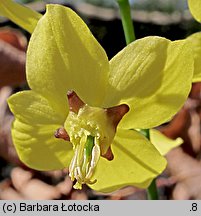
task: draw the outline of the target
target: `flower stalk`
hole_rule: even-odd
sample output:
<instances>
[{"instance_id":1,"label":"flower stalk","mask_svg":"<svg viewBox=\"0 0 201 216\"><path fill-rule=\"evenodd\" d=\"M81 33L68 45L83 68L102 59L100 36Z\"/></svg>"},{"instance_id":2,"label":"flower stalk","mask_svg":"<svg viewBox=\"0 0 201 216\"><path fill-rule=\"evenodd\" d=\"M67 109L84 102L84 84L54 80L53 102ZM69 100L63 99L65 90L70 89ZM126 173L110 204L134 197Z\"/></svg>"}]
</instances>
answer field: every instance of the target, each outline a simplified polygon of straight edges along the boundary
<instances>
[{"instance_id":1,"label":"flower stalk","mask_svg":"<svg viewBox=\"0 0 201 216\"><path fill-rule=\"evenodd\" d=\"M135 40L135 36L134 27L132 22L130 5L128 0L117 0L119 6L121 17L124 33L127 45ZM154 179L147 190L148 199L151 200L157 200L158 198L158 193L155 181L155 179ZM148 140L150 140L150 136L149 129L142 129L141 132Z\"/></svg>"},{"instance_id":2,"label":"flower stalk","mask_svg":"<svg viewBox=\"0 0 201 216\"><path fill-rule=\"evenodd\" d=\"M147 195L149 200L158 200L159 199L156 183L156 179L154 179L150 185L147 190Z\"/></svg>"},{"instance_id":3,"label":"flower stalk","mask_svg":"<svg viewBox=\"0 0 201 216\"><path fill-rule=\"evenodd\" d=\"M128 44L134 41L135 39L134 27L132 22L131 15L130 5L128 0L117 0L117 1L119 5L120 12L123 28L125 36L126 42Z\"/></svg>"},{"instance_id":4,"label":"flower stalk","mask_svg":"<svg viewBox=\"0 0 201 216\"><path fill-rule=\"evenodd\" d=\"M156 184L156 179L153 179L152 183L150 185L147 190L147 196L149 200L158 200L159 196L158 197L158 192ZM141 133L149 140L150 140L150 130L148 129L141 129Z\"/></svg>"}]
</instances>

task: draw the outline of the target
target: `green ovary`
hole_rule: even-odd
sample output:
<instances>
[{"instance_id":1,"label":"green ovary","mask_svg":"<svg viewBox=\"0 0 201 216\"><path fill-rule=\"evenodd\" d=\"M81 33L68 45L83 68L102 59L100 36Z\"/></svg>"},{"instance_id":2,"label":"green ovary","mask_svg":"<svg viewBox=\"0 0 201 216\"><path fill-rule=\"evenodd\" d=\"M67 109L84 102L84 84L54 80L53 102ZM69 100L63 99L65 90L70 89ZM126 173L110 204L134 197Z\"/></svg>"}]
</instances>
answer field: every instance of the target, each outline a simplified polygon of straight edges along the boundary
<instances>
[{"instance_id":1,"label":"green ovary","mask_svg":"<svg viewBox=\"0 0 201 216\"><path fill-rule=\"evenodd\" d=\"M74 156L72 160L69 168L70 176L72 181L76 180L77 181L73 188L80 189L82 188L82 184L92 184L96 182L96 180L91 180L95 169L101 155L104 155L107 151L113 140L115 133L115 129L110 122L105 109L95 107L91 107L86 105L78 110L78 114L70 111L64 126L70 138L71 143L73 144Z\"/></svg>"}]
</instances>

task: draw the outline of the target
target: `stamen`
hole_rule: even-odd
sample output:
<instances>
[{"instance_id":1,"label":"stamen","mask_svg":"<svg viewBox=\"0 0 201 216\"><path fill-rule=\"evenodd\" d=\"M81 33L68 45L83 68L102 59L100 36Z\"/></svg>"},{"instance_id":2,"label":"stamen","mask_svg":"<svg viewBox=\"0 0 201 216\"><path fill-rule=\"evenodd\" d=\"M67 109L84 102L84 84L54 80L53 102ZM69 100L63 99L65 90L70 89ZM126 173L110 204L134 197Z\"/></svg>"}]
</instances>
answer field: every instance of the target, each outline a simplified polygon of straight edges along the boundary
<instances>
[{"instance_id":1,"label":"stamen","mask_svg":"<svg viewBox=\"0 0 201 216\"><path fill-rule=\"evenodd\" d=\"M81 190L82 188L82 184L80 182L76 182L76 183L73 187L74 189L78 189Z\"/></svg>"},{"instance_id":2,"label":"stamen","mask_svg":"<svg viewBox=\"0 0 201 216\"><path fill-rule=\"evenodd\" d=\"M82 184L92 184L96 182L96 180L91 181L98 162L101 155L102 156L111 161L114 157L111 149L111 145L115 136L116 129L120 121L123 117L129 110L128 105L124 104L117 106L105 109L97 107L93 107L86 104L82 101L74 91L69 91L67 94L69 106L69 113L64 124L65 129L63 128L58 129L55 134L55 137L64 139L65 140L70 140L73 146L74 156L72 159L69 169L69 175L72 181L76 180L76 185L75 183L74 188L78 189L82 189ZM67 135L66 129L69 133Z\"/></svg>"},{"instance_id":3,"label":"stamen","mask_svg":"<svg viewBox=\"0 0 201 216\"><path fill-rule=\"evenodd\" d=\"M95 167L97 164L99 159L100 153L100 146L99 145L95 145L93 148L92 153L90 167L95 168Z\"/></svg>"},{"instance_id":4,"label":"stamen","mask_svg":"<svg viewBox=\"0 0 201 216\"><path fill-rule=\"evenodd\" d=\"M83 179L83 174L82 176L81 168L79 167L77 167L77 172L80 179Z\"/></svg>"},{"instance_id":5,"label":"stamen","mask_svg":"<svg viewBox=\"0 0 201 216\"><path fill-rule=\"evenodd\" d=\"M85 145L87 138L88 137L82 136L80 140L80 144L78 145L77 160L77 166L82 166L82 165L84 158L83 159Z\"/></svg>"},{"instance_id":6,"label":"stamen","mask_svg":"<svg viewBox=\"0 0 201 216\"><path fill-rule=\"evenodd\" d=\"M100 155L100 148L99 144L94 143L95 140L94 137L89 135L86 138L82 137L81 138L78 145L76 146L75 150L75 154L71 162L69 169L71 180L77 180L77 182L74 186L74 188L79 188L80 190L82 184L86 184L87 183L91 184L97 180L91 181L90 179L92 176L95 168L98 162Z\"/></svg>"},{"instance_id":7,"label":"stamen","mask_svg":"<svg viewBox=\"0 0 201 216\"><path fill-rule=\"evenodd\" d=\"M93 148L91 156L91 160L89 169L86 175L86 179L90 179L98 162L100 157L100 147L99 145L95 145Z\"/></svg>"},{"instance_id":8,"label":"stamen","mask_svg":"<svg viewBox=\"0 0 201 216\"><path fill-rule=\"evenodd\" d=\"M86 176L86 179L90 179L93 173L94 169L91 167L90 167L88 172Z\"/></svg>"},{"instance_id":9,"label":"stamen","mask_svg":"<svg viewBox=\"0 0 201 216\"><path fill-rule=\"evenodd\" d=\"M70 176L72 181L74 181L75 177L74 179L74 174L73 170L76 165L77 154L77 150L76 148L75 153L73 159L71 161L69 168L69 176Z\"/></svg>"}]
</instances>

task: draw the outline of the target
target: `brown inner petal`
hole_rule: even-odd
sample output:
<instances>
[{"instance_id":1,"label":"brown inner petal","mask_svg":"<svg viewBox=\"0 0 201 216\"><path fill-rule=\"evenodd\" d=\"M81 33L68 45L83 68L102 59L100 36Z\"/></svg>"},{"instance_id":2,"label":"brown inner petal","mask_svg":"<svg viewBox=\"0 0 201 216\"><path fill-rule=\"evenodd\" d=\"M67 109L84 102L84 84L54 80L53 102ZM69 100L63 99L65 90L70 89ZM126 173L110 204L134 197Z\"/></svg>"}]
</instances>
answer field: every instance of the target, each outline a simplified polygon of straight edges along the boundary
<instances>
[{"instance_id":1,"label":"brown inner petal","mask_svg":"<svg viewBox=\"0 0 201 216\"><path fill-rule=\"evenodd\" d=\"M75 112L73 113L78 113L79 109L83 107L85 104L78 96L75 92L71 90L70 92L69 90L67 94L69 106L70 111Z\"/></svg>"},{"instance_id":2,"label":"brown inner petal","mask_svg":"<svg viewBox=\"0 0 201 216\"><path fill-rule=\"evenodd\" d=\"M55 135L56 138L60 138L66 140L66 141L70 141L70 138L66 131L62 126L61 128L60 128L56 130L54 135Z\"/></svg>"}]
</instances>

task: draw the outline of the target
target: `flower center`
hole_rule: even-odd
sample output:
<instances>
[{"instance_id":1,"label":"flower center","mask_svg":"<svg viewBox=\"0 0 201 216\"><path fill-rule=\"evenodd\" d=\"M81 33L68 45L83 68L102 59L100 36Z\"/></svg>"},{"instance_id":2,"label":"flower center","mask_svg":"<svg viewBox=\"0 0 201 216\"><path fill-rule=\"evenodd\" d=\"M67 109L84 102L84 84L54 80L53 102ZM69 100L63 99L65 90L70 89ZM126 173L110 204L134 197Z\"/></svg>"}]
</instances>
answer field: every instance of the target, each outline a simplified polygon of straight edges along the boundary
<instances>
[{"instance_id":1,"label":"flower center","mask_svg":"<svg viewBox=\"0 0 201 216\"><path fill-rule=\"evenodd\" d=\"M125 113L129 110L128 106L124 104L114 107L106 109L96 107L92 107L82 102L80 98L72 91L68 93L68 99L70 111L64 124L64 128L59 128L55 134L55 137L64 139L65 140L70 140L73 146L74 155L69 168L69 175L72 181L76 180L77 181L73 188L82 189L82 184L92 184L96 182L96 180L91 180L95 169L101 155L109 160L113 160L113 155L110 146L114 138L116 132L116 128L119 122Z\"/></svg>"},{"instance_id":2,"label":"flower center","mask_svg":"<svg viewBox=\"0 0 201 216\"><path fill-rule=\"evenodd\" d=\"M75 153L69 168L70 176L72 180L77 180L76 188L81 188L81 185L87 183L89 184L95 182L90 180L97 164L99 159L100 155L106 153L109 146L112 142L115 134L115 130L107 117L106 110L99 108L93 107L87 106L89 105L85 105L79 109L78 113L73 113L75 112L70 111L65 123L64 126L70 138L71 143L73 144L73 148Z\"/></svg>"}]
</instances>

